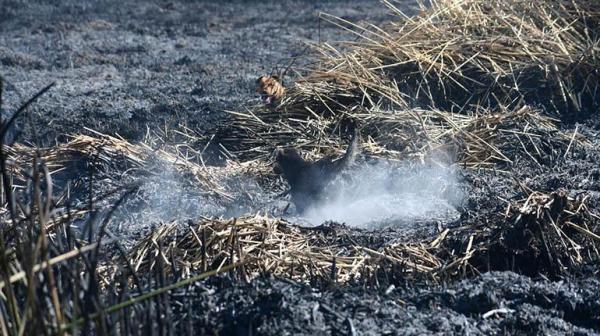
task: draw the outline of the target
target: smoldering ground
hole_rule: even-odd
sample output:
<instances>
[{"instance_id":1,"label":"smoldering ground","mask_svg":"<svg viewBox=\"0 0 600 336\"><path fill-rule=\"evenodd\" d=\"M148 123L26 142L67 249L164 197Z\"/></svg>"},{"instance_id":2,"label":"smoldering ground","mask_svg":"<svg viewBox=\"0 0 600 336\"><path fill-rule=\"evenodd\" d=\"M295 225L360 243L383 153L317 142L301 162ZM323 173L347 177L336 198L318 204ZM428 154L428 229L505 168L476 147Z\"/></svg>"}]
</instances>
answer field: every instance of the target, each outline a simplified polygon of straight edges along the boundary
<instances>
[{"instance_id":1,"label":"smoldering ground","mask_svg":"<svg viewBox=\"0 0 600 336\"><path fill-rule=\"evenodd\" d=\"M273 203L271 195L263 189L255 179L245 176L232 175L222 177L216 182L226 188L231 195L232 200L223 200L195 183L192 178L176 168L172 163L156 158L144 168L143 172L132 172L123 177L121 183L125 185L135 184L140 185L127 201L115 215L113 222L118 224L119 231L126 234L135 232L155 224L177 221L182 223L204 217L215 217L232 218L248 212L267 211L269 204Z\"/></svg>"},{"instance_id":2,"label":"smoldering ground","mask_svg":"<svg viewBox=\"0 0 600 336\"><path fill-rule=\"evenodd\" d=\"M217 182L235 192L235 200L226 203L220 202L199 187L192 183L170 164L157 160L143 176L131 174L126 180L140 183L140 187L118 214L114 223L120 223L122 231L135 231L150 224L176 220L180 222L202 217L218 217L231 218L247 212L270 213L277 216L282 215L299 224L313 226L332 221L364 229L378 229L386 227L410 230L416 223L437 221L448 222L459 217L458 207L463 203L464 194L460 182L460 168L447 163L432 162L424 163L409 161L402 162L381 160L359 163L344 171L328 184L322 197L301 214L297 214L292 203L286 212L282 212L290 201L273 191L264 189L256 179L248 176L228 176Z\"/></svg>"},{"instance_id":3,"label":"smoldering ground","mask_svg":"<svg viewBox=\"0 0 600 336\"><path fill-rule=\"evenodd\" d=\"M337 26L322 24L318 11L333 14L353 23L365 18L374 24L390 18L390 11L375 1L269 1L265 2L145 1L8 1L4 1L0 15L0 70L27 98L54 79L58 86L29 108L44 144L54 144L54 138L82 131L82 126L137 142L148 129L176 126L183 122L192 129L207 130L222 119L222 109L230 110L254 96L253 83L257 75L268 73L277 60L302 51L297 39L317 41L345 40ZM126 330L128 326L147 325L144 331L168 334L169 324L176 325L176 333L239 334L340 334L403 334L451 333L594 334L598 332L597 262L589 265L588 279L552 281L504 272L487 274L431 287L431 282L413 283L385 293L386 281L367 291L364 284L327 288L297 284L286 279L261 278L246 285L244 281L217 277L175 290L116 313L87 319L94 310L84 303L97 301L84 290L89 282L71 287L72 275L91 273L84 254L59 267L59 296L65 324L84 316L84 320ZM143 229L176 216L182 220L212 213L204 207L213 203L198 188L182 182L177 173L168 170L152 174L129 176L147 183L120 208L138 228L113 216L114 225L122 223L124 234L118 236L136 243L147 234ZM580 113L560 126L567 135L583 134L594 143L588 149L573 143L564 160L547 159L532 167L517 160L511 168L518 181L535 190L550 192L560 187L589 192L594 201L588 207L598 213L598 178L595 174L599 156L597 117L593 113L585 120ZM464 218L455 224L485 231L505 222L494 215L506 206L502 200L524 197L512 175L467 169L456 174L458 182L469 186ZM371 194L371 207L389 203L372 201L379 195L413 205L406 210L422 207L416 196L436 212L435 203L454 206L449 196L458 188L444 188L444 170L432 175L442 180L442 191L424 177L428 170L403 168L405 174L374 170L373 175L391 176L394 188L377 179L384 188L376 189L363 180L362 190L384 190L383 195ZM43 271L28 283L36 300L17 311L10 327L28 332L47 331L44 326L54 326L49 286ZM139 290L147 293L159 285L121 286L117 280L96 287L106 291L107 301L98 299L98 311L120 302ZM141 278L161 278L162 259L170 259L177 251L170 242L177 240L174 233L154 242L166 251L144 260L156 266L154 271L138 273ZM360 244L379 251L380 242L388 242L395 230L380 230L381 240L362 230L343 228ZM461 258L466 247L459 244L475 238L473 256L487 247L475 244L481 233L468 230L455 232L449 252ZM393 223L404 233L418 225L417 218L399 214ZM368 197L344 183L329 198L350 198L345 191L356 193L359 201ZM534 41L519 33L519 39L490 39L492 49L523 40L530 46ZM113 170L109 179L96 181L98 193L113 186L110 181L120 178L125 170ZM43 256L33 261L32 253L15 255L24 263L15 270L29 270L34 262L45 262ZM8 86L4 107L11 112L22 102ZM419 8L410 1L392 2L407 15ZM483 17L450 12L459 19L469 18L479 32ZM238 199L236 205L263 208L261 199ZM443 25L427 32L450 33L452 22L439 20ZM532 56L544 64L558 64L569 57L553 59ZM420 179L432 192L408 186ZM529 79L520 64L510 73ZM548 17L552 27L559 27L561 17ZM185 254L198 252L194 246L182 246ZM250 187L249 195L271 196ZM29 126L20 139L33 139ZM418 238L408 232L406 242L418 242ZM438 60L447 65L448 48ZM586 61L576 55L570 59L577 65ZM344 212L361 207L340 204ZM176 259L169 269L186 267ZM454 32L465 31L468 25L460 24ZM310 260L310 278L317 260ZM382 282L390 275L383 266ZM285 208L285 198L278 198L278 205ZM543 94L550 92L546 86L538 85ZM162 304L162 297L170 299L172 305ZM404 49L422 50L409 43ZM351 177L372 175L347 172ZM507 154L514 154L515 146L508 146ZM48 241L62 241L59 233ZM226 210L219 206L214 209L217 215ZM61 81L71 84L59 90ZM347 241L346 249L358 244ZM185 221L176 227L187 228ZM549 29L569 32L573 29ZM578 37L576 45L585 45ZM477 35L478 43L486 40ZM593 49L582 52L586 57Z\"/></svg>"},{"instance_id":4,"label":"smoldering ground","mask_svg":"<svg viewBox=\"0 0 600 336\"><path fill-rule=\"evenodd\" d=\"M371 229L386 227L411 226L411 222L436 220L447 221L458 217L457 207L463 200L463 191L459 188L458 171L456 167L439 164L427 164L403 162L378 161L374 163L364 163L347 171L330 183L321 202L317 203L306 212L305 216L310 224L318 225L326 221L332 221L344 223L350 226Z\"/></svg>"},{"instance_id":5,"label":"smoldering ground","mask_svg":"<svg viewBox=\"0 0 600 336\"><path fill-rule=\"evenodd\" d=\"M224 207L211 200L207 193L185 181L183 176L170 164L162 162L155 162L153 172L146 176L140 176L132 178L140 182L140 186L129 202L122 209L116 218L115 223L120 223L121 229L128 231L135 231L149 224L173 221L186 222L184 221L202 216L214 216L224 212ZM128 223L127 227L123 228L123 223Z\"/></svg>"}]
</instances>

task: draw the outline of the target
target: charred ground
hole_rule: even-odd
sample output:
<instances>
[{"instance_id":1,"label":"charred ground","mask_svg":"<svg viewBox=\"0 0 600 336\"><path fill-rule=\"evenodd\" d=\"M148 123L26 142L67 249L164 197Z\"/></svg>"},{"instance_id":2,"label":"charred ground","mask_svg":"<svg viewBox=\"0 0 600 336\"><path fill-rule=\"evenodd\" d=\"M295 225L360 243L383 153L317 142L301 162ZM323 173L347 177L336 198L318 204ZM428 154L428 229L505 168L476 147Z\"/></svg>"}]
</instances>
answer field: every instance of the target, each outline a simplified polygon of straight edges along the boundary
<instances>
[{"instance_id":1,"label":"charred ground","mask_svg":"<svg viewBox=\"0 0 600 336\"><path fill-rule=\"evenodd\" d=\"M316 12L324 11L352 21L382 22L390 17L387 9L374 1L340 2L283 1L261 2L234 1L226 4L178 1L163 2L71 1L55 3L3 0L0 16L0 74L6 79L3 111L12 111L44 85L55 80L58 84L29 110L33 123L23 117L15 131L23 142L39 141L44 145L67 141L66 134L89 134L88 128L134 142L145 138L152 129L174 130L183 125L202 133L227 117L222 111L259 101L253 92L255 79L304 51L298 40L335 40L344 38L335 27L317 21ZM550 193L564 189L555 202L565 197L585 197L588 209L600 213L600 126L596 110L558 116L558 128L566 134L580 134L590 141L589 146L574 146L569 152L548 150L553 154L537 161L518 153L510 166L511 178L505 172L464 170L460 174L460 186L467 198L459 207L460 218L447 222L427 221L412 231L395 228L372 231L331 224L317 228L320 246L362 246L374 249L396 242L436 235L445 228L466 227L448 240L448 253L465 250L471 232L491 222L499 242L472 262L488 272L459 281L450 278L433 284L429 279L404 279L382 269L376 281L337 283L314 278L309 285L266 275L248 283L234 275L213 278L173 292L163 303L158 299L156 305L170 306L176 317L171 326L174 330L222 334L421 334L434 333L511 334L515 333L552 334L600 334L600 306L597 262L570 268L568 272L551 272L560 256L526 255L515 265L508 257L518 249L510 242L529 243L523 228L511 231L514 218L498 216L510 202L527 197L527 189ZM159 167L144 173L158 178L143 193L150 194L170 189L177 194L181 185L165 186ZM136 231L120 228L114 231L128 234L126 245L134 245L137 239L155 231L154 223ZM101 174L128 171L132 165L120 162ZM128 210L144 209L144 196ZM409 14L416 6L406 1L404 10ZM136 179L125 175L121 185ZM82 166L71 170L83 174ZM183 205L192 207L197 198ZM161 332L170 328L160 324Z\"/></svg>"},{"instance_id":2,"label":"charred ground","mask_svg":"<svg viewBox=\"0 0 600 336\"><path fill-rule=\"evenodd\" d=\"M135 140L142 139L148 128L171 127L185 124L196 129L207 129L223 116L222 111L258 100L255 90L256 78L289 65L290 57L300 55L304 49L303 41L336 40L343 38L338 29L325 24L319 24L318 13L324 11L355 21L368 18L380 21L390 14L374 1L357 2L347 7L341 1L318 3L307 1L264 1L260 2L234 1L222 4L208 2L166 1L117 1L29 2L7 0L2 2L0 49L0 66L6 81L5 109L12 110L24 98L51 82L57 81L56 89L46 96L43 103L32 107L32 113L43 137L47 142L70 133L81 133L85 127Z\"/></svg>"}]
</instances>

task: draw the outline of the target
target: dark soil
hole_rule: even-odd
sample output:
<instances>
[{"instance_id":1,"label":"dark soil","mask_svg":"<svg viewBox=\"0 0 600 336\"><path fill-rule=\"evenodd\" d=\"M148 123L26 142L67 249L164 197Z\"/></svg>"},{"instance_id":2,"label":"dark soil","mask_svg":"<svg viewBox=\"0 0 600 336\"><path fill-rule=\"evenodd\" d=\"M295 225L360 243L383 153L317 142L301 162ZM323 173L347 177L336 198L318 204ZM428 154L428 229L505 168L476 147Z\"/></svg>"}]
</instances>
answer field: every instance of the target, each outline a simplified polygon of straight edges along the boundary
<instances>
[{"instance_id":1,"label":"dark soil","mask_svg":"<svg viewBox=\"0 0 600 336\"><path fill-rule=\"evenodd\" d=\"M183 297L183 291L174 295L173 299L181 303L180 308L182 313L191 307L194 312L191 321L182 320L179 328L184 331L190 321L192 329L205 334L244 335L254 334L271 335L311 334L316 335L408 335L441 334L474 335L511 334L556 335L560 334L583 335L596 335L600 321L600 295L597 290L600 284L597 278L567 282L533 281L529 278L510 272L492 272L448 286L416 287L412 286L384 287L380 290L363 290L360 286L346 287L334 287L326 291L319 291L287 281L269 278L259 279L248 285L234 286L225 279L216 279L206 284L189 288Z\"/></svg>"},{"instance_id":2,"label":"dark soil","mask_svg":"<svg viewBox=\"0 0 600 336\"><path fill-rule=\"evenodd\" d=\"M254 92L254 82L258 76L269 73L304 51L303 41L336 40L350 37L317 19L317 12L323 11L354 21L380 22L389 17L386 8L375 0L343 1L233 1L222 4L210 1L36 1L0 0L0 73L6 80L5 111L14 111L20 102L51 82L58 84L29 109L33 124L21 119L11 134L20 141L31 142L37 132L39 142L46 144L65 140L67 134L86 133L88 128L109 134L118 134L129 140L141 140L151 129L174 129L184 125L201 132L225 117L223 111L260 101ZM574 272L573 278L547 280L533 272L531 277L505 272L493 272L448 285L417 283L407 284L397 279L381 284L379 290L362 284L310 287L266 276L249 284L234 283L224 278L212 279L172 295L174 310L181 313L177 328L197 334L245 335L332 334L362 335L403 334L600 334L600 285L597 265L590 265ZM445 225L454 226L484 222L506 207L506 202L524 197L517 180L535 190L550 192L562 187L572 193L585 192L589 197L588 206L598 214L600 207L600 130L597 113L567 117L560 127L570 134L576 129L592 142L588 148L574 147L566 158L556 156L539 166L526 158L517 158L509 169L514 173L515 182L496 172L462 172L460 179L467 198L460 208L461 218ZM373 233L342 227L347 237L375 248L407 234L390 230ZM415 4L406 0L404 8L408 14L415 10Z\"/></svg>"}]
</instances>

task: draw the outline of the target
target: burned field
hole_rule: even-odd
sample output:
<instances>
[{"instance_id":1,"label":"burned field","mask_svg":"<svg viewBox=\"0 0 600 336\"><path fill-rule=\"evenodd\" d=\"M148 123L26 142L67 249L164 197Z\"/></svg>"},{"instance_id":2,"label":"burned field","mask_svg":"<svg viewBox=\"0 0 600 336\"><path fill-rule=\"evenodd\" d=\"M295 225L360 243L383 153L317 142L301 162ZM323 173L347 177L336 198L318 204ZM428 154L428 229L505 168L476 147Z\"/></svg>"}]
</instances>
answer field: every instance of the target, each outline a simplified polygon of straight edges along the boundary
<instances>
[{"instance_id":1,"label":"burned field","mask_svg":"<svg viewBox=\"0 0 600 336\"><path fill-rule=\"evenodd\" d=\"M600 5L595 1L437 1L420 8L409 2L308 3L260 3L234 2L222 6L199 2L139 3L2 3L0 41L2 198L0 328L3 334L352 334L600 334L599 262L600 258L600 87ZM256 78L280 71L286 93L265 105L254 95Z\"/></svg>"}]
</instances>

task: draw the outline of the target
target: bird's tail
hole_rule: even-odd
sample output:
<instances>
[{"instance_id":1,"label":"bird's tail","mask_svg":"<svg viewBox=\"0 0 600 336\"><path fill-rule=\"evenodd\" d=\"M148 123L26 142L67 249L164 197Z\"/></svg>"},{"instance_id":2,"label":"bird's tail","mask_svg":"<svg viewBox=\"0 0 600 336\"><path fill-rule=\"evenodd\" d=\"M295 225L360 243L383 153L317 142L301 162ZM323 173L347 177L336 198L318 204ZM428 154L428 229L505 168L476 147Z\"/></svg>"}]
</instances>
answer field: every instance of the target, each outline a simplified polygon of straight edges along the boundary
<instances>
[{"instance_id":1,"label":"bird's tail","mask_svg":"<svg viewBox=\"0 0 600 336\"><path fill-rule=\"evenodd\" d=\"M343 159L345 168L355 163L356 156L360 153L360 143L359 145L360 136L358 128L355 124L352 131L352 135L350 143L344 155Z\"/></svg>"}]
</instances>

